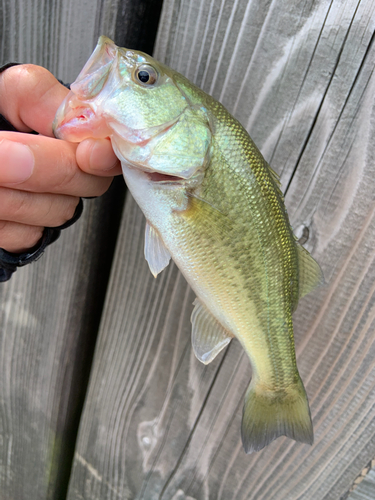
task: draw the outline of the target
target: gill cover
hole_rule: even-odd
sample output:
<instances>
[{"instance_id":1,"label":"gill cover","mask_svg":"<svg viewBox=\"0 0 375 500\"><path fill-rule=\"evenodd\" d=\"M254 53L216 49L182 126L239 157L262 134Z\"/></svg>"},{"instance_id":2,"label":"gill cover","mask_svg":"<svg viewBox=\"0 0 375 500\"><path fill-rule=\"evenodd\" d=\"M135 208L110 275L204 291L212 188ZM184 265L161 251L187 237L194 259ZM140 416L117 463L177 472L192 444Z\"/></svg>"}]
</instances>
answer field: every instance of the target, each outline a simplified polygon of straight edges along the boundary
<instances>
[{"instance_id":1,"label":"gill cover","mask_svg":"<svg viewBox=\"0 0 375 500\"><path fill-rule=\"evenodd\" d=\"M154 172L175 176L185 179L192 177L196 172L206 165L209 157L211 138L211 134L205 110L199 109L186 108L174 123L170 125L146 142L140 145L128 143L126 135L121 136L121 129L116 128L116 135L114 139L116 146L116 151L120 158L135 166Z\"/></svg>"}]
</instances>

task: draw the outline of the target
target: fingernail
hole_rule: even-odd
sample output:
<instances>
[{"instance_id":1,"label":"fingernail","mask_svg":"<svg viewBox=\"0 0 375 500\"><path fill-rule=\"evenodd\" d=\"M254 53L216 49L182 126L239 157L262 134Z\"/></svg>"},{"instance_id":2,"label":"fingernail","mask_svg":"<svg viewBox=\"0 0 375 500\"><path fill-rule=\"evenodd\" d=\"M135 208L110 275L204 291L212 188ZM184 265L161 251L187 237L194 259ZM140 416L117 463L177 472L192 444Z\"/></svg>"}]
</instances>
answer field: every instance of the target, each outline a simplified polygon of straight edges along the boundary
<instances>
[{"instance_id":1,"label":"fingernail","mask_svg":"<svg viewBox=\"0 0 375 500\"><path fill-rule=\"evenodd\" d=\"M91 150L90 159L90 166L93 170L97 170L106 171L110 170L116 165L118 160L113 151L109 140L105 139L100 139L98 140L93 140L94 143Z\"/></svg>"},{"instance_id":2,"label":"fingernail","mask_svg":"<svg viewBox=\"0 0 375 500\"><path fill-rule=\"evenodd\" d=\"M0 142L0 184L18 184L27 180L32 174L35 160L31 149L26 145L5 139Z\"/></svg>"}]
</instances>

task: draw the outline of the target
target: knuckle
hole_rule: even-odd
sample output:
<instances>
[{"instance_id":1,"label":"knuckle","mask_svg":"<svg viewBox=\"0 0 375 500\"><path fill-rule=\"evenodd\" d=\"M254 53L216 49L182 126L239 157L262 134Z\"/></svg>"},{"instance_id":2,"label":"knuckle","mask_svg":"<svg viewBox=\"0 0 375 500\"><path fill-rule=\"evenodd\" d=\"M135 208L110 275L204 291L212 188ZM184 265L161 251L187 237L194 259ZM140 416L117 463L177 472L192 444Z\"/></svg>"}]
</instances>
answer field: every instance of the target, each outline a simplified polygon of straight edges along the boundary
<instances>
[{"instance_id":1,"label":"knuckle","mask_svg":"<svg viewBox=\"0 0 375 500\"><path fill-rule=\"evenodd\" d=\"M23 65L14 66L8 69L4 74L4 80L7 85L11 85L12 88L21 86L31 90L40 84L41 79L44 79L52 74L46 69L40 66L32 64L21 64Z\"/></svg>"},{"instance_id":2,"label":"knuckle","mask_svg":"<svg viewBox=\"0 0 375 500\"><path fill-rule=\"evenodd\" d=\"M58 225L60 225L64 224L73 218L74 215L78 204L79 202L79 198L74 198L70 200L69 201L69 202L64 204L64 206L60 213L60 220Z\"/></svg>"},{"instance_id":3,"label":"knuckle","mask_svg":"<svg viewBox=\"0 0 375 500\"><path fill-rule=\"evenodd\" d=\"M29 226L25 226L28 228L28 233L26 239L26 241L32 243L27 246L31 248L36 245L42 237L44 228L40 227Z\"/></svg>"},{"instance_id":4,"label":"knuckle","mask_svg":"<svg viewBox=\"0 0 375 500\"><path fill-rule=\"evenodd\" d=\"M0 94L7 97L1 101L1 113L13 124L21 127L19 120L25 105L39 100L41 96L51 85L52 79L58 82L51 73L46 69L36 65L29 64L14 66L9 68L0 75Z\"/></svg>"},{"instance_id":5,"label":"knuckle","mask_svg":"<svg viewBox=\"0 0 375 500\"><path fill-rule=\"evenodd\" d=\"M45 204L44 214L44 218L48 220L53 212L54 203L53 202L53 198L49 197L48 197Z\"/></svg>"},{"instance_id":6,"label":"knuckle","mask_svg":"<svg viewBox=\"0 0 375 500\"><path fill-rule=\"evenodd\" d=\"M80 199L78 198L74 199L74 202L70 203L65 214L65 221L63 222L66 222L73 218L74 215Z\"/></svg>"},{"instance_id":7,"label":"knuckle","mask_svg":"<svg viewBox=\"0 0 375 500\"><path fill-rule=\"evenodd\" d=\"M68 194L70 191L75 189L77 171L77 167L72 156L65 150L60 152L59 160L58 164L59 164L58 172L59 172L55 187L56 192L64 193Z\"/></svg>"},{"instance_id":8,"label":"knuckle","mask_svg":"<svg viewBox=\"0 0 375 500\"><path fill-rule=\"evenodd\" d=\"M23 218L25 214L29 212L28 199L27 193L22 193L22 195L14 196L11 199L9 203L8 208L9 213L11 213L14 218L14 220L18 220L19 218Z\"/></svg>"},{"instance_id":9,"label":"knuckle","mask_svg":"<svg viewBox=\"0 0 375 500\"><path fill-rule=\"evenodd\" d=\"M27 90L32 91L36 87L37 83L38 75L40 76L42 72L41 73L40 69L44 69L38 66L29 64L20 65L11 67L6 70L3 75L3 82L6 93L10 95L17 93L22 92L27 89Z\"/></svg>"},{"instance_id":10,"label":"knuckle","mask_svg":"<svg viewBox=\"0 0 375 500\"><path fill-rule=\"evenodd\" d=\"M95 188L95 194L94 192L93 196L100 196L104 194L109 188L112 182L113 178L101 178L96 187Z\"/></svg>"},{"instance_id":11,"label":"knuckle","mask_svg":"<svg viewBox=\"0 0 375 500\"><path fill-rule=\"evenodd\" d=\"M31 193L24 191L23 192L16 190L4 188L0 188L0 217L5 219L5 221L22 223L32 215L35 210L35 203L33 208Z\"/></svg>"},{"instance_id":12,"label":"knuckle","mask_svg":"<svg viewBox=\"0 0 375 500\"><path fill-rule=\"evenodd\" d=\"M50 199L48 204L43 215L43 220L49 221L45 223L50 227L57 227L64 224L70 220L74 216L76 208L79 202L79 198L68 196L61 195L57 197L59 198L54 197Z\"/></svg>"},{"instance_id":13,"label":"knuckle","mask_svg":"<svg viewBox=\"0 0 375 500\"><path fill-rule=\"evenodd\" d=\"M0 247L7 251L16 253L25 251L35 246L42 237L43 229L42 227L29 226L20 224L16 224L5 221L0 221Z\"/></svg>"},{"instance_id":14,"label":"knuckle","mask_svg":"<svg viewBox=\"0 0 375 500\"><path fill-rule=\"evenodd\" d=\"M23 64L21 65L13 66L9 68L1 74L0 82L2 87L1 90L1 94L7 95L9 97L6 101L14 101L16 96L19 107L22 107L25 103L38 102L46 92L50 89L52 85L58 83L57 79L47 69L37 65L31 64Z\"/></svg>"}]
</instances>

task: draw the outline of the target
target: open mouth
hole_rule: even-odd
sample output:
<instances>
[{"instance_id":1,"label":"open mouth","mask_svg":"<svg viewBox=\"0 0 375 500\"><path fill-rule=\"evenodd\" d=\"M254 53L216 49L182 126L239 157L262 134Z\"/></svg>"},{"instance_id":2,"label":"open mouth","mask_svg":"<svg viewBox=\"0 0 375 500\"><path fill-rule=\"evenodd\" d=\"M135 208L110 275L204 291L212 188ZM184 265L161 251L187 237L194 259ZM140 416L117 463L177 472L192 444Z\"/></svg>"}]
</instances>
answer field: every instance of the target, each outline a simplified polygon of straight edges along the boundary
<instances>
[{"instance_id":1,"label":"open mouth","mask_svg":"<svg viewBox=\"0 0 375 500\"><path fill-rule=\"evenodd\" d=\"M79 106L79 107L68 109L68 110L64 118L60 124L61 126L65 125L69 123L73 124L79 123L83 123L94 119L95 116L91 108L89 108L86 106Z\"/></svg>"},{"instance_id":2,"label":"open mouth","mask_svg":"<svg viewBox=\"0 0 375 500\"><path fill-rule=\"evenodd\" d=\"M154 182L175 182L182 181L185 180L181 177L165 174L164 174L157 172L147 172L147 174L150 180Z\"/></svg>"},{"instance_id":3,"label":"open mouth","mask_svg":"<svg viewBox=\"0 0 375 500\"><path fill-rule=\"evenodd\" d=\"M89 137L98 138L108 137L111 131L108 126L104 117L94 111L88 103L82 102L71 92L70 92L58 109L53 125L53 129L55 137L72 142L79 142Z\"/></svg>"}]
</instances>

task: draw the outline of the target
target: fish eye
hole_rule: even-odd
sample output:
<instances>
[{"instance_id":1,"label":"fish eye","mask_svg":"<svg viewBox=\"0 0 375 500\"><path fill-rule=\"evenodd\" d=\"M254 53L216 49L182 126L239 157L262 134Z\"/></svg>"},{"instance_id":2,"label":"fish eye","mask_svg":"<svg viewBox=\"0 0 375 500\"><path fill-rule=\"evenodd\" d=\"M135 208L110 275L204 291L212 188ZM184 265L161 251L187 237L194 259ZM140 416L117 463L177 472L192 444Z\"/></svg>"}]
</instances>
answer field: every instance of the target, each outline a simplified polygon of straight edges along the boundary
<instances>
[{"instance_id":1,"label":"fish eye","mask_svg":"<svg viewBox=\"0 0 375 500\"><path fill-rule=\"evenodd\" d=\"M140 83L147 86L150 86L155 84L158 78L158 74L157 72L152 66L148 65L143 65L136 69L135 76L136 80Z\"/></svg>"}]
</instances>

